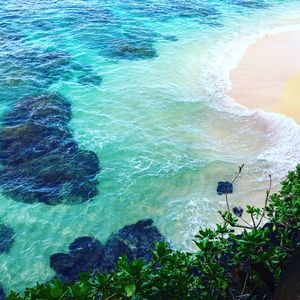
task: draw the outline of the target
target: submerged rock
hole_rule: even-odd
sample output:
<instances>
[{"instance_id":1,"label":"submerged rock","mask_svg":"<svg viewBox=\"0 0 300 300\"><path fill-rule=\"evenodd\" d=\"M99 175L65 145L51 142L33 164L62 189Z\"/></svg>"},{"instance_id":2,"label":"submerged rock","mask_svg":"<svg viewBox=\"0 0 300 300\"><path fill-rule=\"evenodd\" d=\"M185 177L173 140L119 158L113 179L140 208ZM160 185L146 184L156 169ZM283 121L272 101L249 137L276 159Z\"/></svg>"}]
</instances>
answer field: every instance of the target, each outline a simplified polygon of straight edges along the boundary
<instances>
[{"instance_id":1,"label":"submerged rock","mask_svg":"<svg viewBox=\"0 0 300 300\"><path fill-rule=\"evenodd\" d=\"M238 217L242 217L243 212L243 208L241 207L233 207L232 211L234 215L236 215Z\"/></svg>"},{"instance_id":2,"label":"submerged rock","mask_svg":"<svg viewBox=\"0 0 300 300\"><path fill-rule=\"evenodd\" d=\"M6 299L6 295L3 287L1 283L0 284L0 300L5 300Z\"/></svg>"},{"instance_id":3,"label":"submerged rock","mask_svg":"<svg viewBox=\"0 0 300 300\"><path fill-rule=\"evenodd\" d=\"M226 182L220 181L219 183L218 181L217 192L220 195L233 193L233 187L232 183L228 182Z\"/></svg>"},{"instance_id":4,"label":"submerged rock","mask_svg":"<svg viewBox=\"0 0 300 300\"><path fill-rule=\"evenodd\" d=\"M78 278L80 273L88 271L95 272L106 272L114 270L119 257L125 255L131 260L134 258L142 258L146 261L151 260L151 255L149 251L154 248L154 243L160 241L164 241L165 239L161 234L151 219L145 219L131 225L126 226L110 236L105 245L99 241L92 237L80 237L74 240L69 246L69 253L59 253L55 254L50 257L50 267L54 269L59 277L61 277L63 281L74 281Z\"/></svg>"},{"instance_id":5,"label":"submerged rock","mask_svg":"<svg viewBox=\"0 0 300 300\"><path fill-rule=\"evenodd\" d=\"M37 95L41 93L51 85L60 81L65 82L74 78L78 77L82 78L79 80L81 84L88 84L101 85L101 77L95 74L92 69L84 68L78 69L79 63L74 61L69 52L53 50L45 51L39 48L27 48L22 46L20 51L20 47L16 47L4 54L0 56L0 66L2 70L0 77L0 96L8 101L15 101L16 98L23 98L29 95Z\"/></svg>"},{"instance_id":6,"label":"submerged rock","mask_svg":"<svg viewBox=\"0 0 300 300\"><path fill-rule=\"evenodd\" d=\"M84 74L78 77L78 83L82 84L83 85L87 85L100 86L102 82L102 77L96 74L91 72L91 73Z\"/></svg>"},{"instance_id":7,"label":"submerged rock","mask_svg":"<svg viewBox=\"0 0 300 300\"><path fill-rule=\"evenodd\" d=\"M70 73L71 56L67 52L61 51L43 51L37 48L30 49L24 49L13 52L2 58L10 62L13 66L8 69L8 75L6 72L6 78L21 78L26 77L26 81L37 87L44 87L52 83L61 79L65 80L70 77Z\"/></svg>"},{"instance_id":8,"label":"submerged rock","mask_svg":"<svg viewBox=\"0 0 300 300\"><path fill-rule=\"evenodd\" d=\"M66 52L53 50L45 51L37 47L25 47L22 43L22 47L14 47L0 56L0 65L2 71L0 75L0 96L7 101L13 101L16 99L25 97L29 95L35 95L40 93L56 82L69 80L72 76L72 57Z\"/></svg>"},{"instance_id":9,"label":"submerged rock","mask_svg":"<svg viewBox=\"0 0 300 300\"><path fill-rule=\"evenodd\" d=\"M13 244L14 243L14 239L15 233L13 229L4 224L0 224L0 253L8 252ZM1 295L0 298L1 300Z\"/></svg>"},{"instance_id":10,"label":"submerged rock","mask_svg":"<svg viewBox=\"0 0 300 300\"><path fill-rule=\"evenodd\" d=\"M214 18L219 14L215 7L211 5L204 3L200 3L196 0L188 0L184 1L180 0L166 0L159 3L154 0L147 0L141 1L137 0L133 0L129 2L124 0L119 0L122 8L130 11L135 14L148 18L156 20L165 21L170 19L181 18L187 18L195 20L200 22L204 22L209 24L209 19Z\"/></svg>"},{"instance_id":11,"label":"submerged rock","mask_svg":"<svg viewBox=\"0 0 300 300\"><path fill-rule=\"evenodd\" d=\"M4 125L9 126L14 126L23 124L32 121L36 124L47 125L66 125L71 119L71 106L69 102L63 98L53 95L42 95L44 96L33 97L29 97L25 98L20 101L15 103L12 110L11 110L4 115L3 120Z\"/></svg>"},{"instance_id":12,"label":"submerged rock","mask_svg":"<svg viewBox=\"0 0 300 300\"><path fill-rule=\"evenodd\" d=\"M266 8L267 6L266 2L263 0L229 0L231 4L232 3L241 6L249 8L259 9Z\"/></svg>"},{"instance_id":13,"label":"submerged rock","mask_svg":"<svg viewBox=\"0 0 300 300\"><path fill-rule=\"evenodd\" d=\"M68 127L68 123L71 119L71 107L69 102L61 96L54 94L25 98L16 103L11 110L4 115L3 120L4 127L0 129L0 160L3 167L0 174L0 186L6 194L16 200L29 203L40 202L50 204L82 202L92 198L98 193L96 177L99 171L99 161L95 153L79 149L78 145L73 138L72 133Z\"/></svg>"},{"instance_id":14,"label":"submerged rock","mask_svg":"<svg viewBox=\"0 0 300 300\"><path fill-rule=\"evenodd\" d=\"M110 10L106 8L98 7L92 5L88 6L85 2L84 4L76 3L77 4L64 5L64 19L69 25L78 27L78 20L80 20L82 24L88 25L93 24L97 25L99 24L104 25L115 21L114 17Z\"/></svg>"},{"instance_id":15,"label":"submerged rock","mask_svg":"<svg viewBox=\"0 0 300 300\"><path fill-rule=\"evenodd\" d=\"M139 39L131 38L121 38L119 39L115 39L111 40L102 53L103 54L111 58L120 59L134 60L147 59L152 59L157 57L157 53L153 46L151 40L147 41Z\"/></svg>"}]
</instances>

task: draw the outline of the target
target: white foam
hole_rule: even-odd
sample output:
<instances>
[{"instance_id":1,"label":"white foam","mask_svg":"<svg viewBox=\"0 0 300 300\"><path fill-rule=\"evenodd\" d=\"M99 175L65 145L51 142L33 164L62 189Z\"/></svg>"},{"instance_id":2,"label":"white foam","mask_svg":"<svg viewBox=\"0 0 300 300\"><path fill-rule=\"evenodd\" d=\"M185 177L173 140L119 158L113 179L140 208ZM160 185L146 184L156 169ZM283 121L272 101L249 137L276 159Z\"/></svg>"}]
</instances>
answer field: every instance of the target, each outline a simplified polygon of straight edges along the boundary
<instances>
[{"instance_id":1,"label":"white foam","mask_svg":"<svg viewBox=\"0 0 300 300\"><path fill-rule=\"evenodd\" d=\"M264 123L264 127L268 136L268 141L265 148L257 157L257 161L265 161L269 163L270 167L270 172L280 177L285 176L288 170L292 169L300 160L300 126L293 120L285 116L278 113L272 113L261 110L250 111L249 109L239 104L232 98L226 95L231 86L230 73L237 65L242 58L247 48L258 39L266 35L271 35L300 29L300 24L291 24L283 26L272 26L268 26L262 27L251 33L246 31L229 33L227 37L223 42L216 44L206 56L203 63L204 69L201 73L201 79L206 81L205 88L206 92L210 99L209 105L219 111L226 112L239 117L246 117L250 118L253 125Z\"/></svg>"},{"instance_id":2,"label":"white foam","mask_svg":"<svg viewBox=\"0 0 300 300\"><path fill-rule=\"evenodd\" d=\"M233 69L235 69L238 64L241 60L249 46L255 43L258 39L268 35L273 35L294 30L300 30L300 23L296 24L274 27L257 28L257 30L253 32L242 31L240 32L233 32L226 37L224 41L217 44L205 56L203 60L203 72L201 72L201 76L207 80L207 83L205 89L208 95L218 99L223 99L225 94L231 89L232 84L230 80L230 74Z\"/></svg>"}]
</instances>

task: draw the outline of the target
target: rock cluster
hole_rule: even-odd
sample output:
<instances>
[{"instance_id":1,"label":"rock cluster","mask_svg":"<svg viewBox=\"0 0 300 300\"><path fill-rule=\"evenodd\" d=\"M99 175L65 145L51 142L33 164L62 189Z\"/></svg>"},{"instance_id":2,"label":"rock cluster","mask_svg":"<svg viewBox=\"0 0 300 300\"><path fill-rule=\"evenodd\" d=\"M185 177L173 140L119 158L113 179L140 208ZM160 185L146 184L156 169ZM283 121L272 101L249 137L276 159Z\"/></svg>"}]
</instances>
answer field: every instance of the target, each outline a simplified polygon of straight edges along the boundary
<instances>
[{"instance_id":1,"label":"rock cluster","mask_svg":"<svg viewBox=\"0 0 300 300\"><path fill-rule=\"evenodd\" d=\"M69 246L69 253L56 253L50 257L50 265L56 272L59 277L64 281L74 281L78 278L80 273L89 271L96 272L108 272L114 270L119 257L125 255L131 260L134 258L142 258L146 261L149 261L151 257L149 250L154 249L154 243L160 241L165 240L151 219L145 219L134 224L125 226L116 233L111 235L105 244L92 237L80 237L74 240Z\"/></svg>"},{"instance_id":2,"label":"rock cluster","mask_svg":"<svg viewBox=\"0 0 300 300\"><path fill-rule=\"evenodd\" d=\"M229 0L229 2L233 4L242 6L247 8L262 9L267 7L268 6L266 2L263 0Z\"/></svg>"},{"instance_id":3,"label":"rock cluster","mask_svg":"<svg viewBox=\"0 0 300 300\"><path fill-rule=\"evenodd\" d=\"M15 233L13 229L4 224L0 224L0 253L5 253L9 251L14 242L14 239ZM1 296L0 298L1 300Z\"/></svg>"},{"instance_id":4,"label":"rock cluster","mask_svg":"<svg viewBox=\"0 0 300 300\"><path fill-rule=\"evenodd\" d=\"M83 85L90 84L99 86L102 82L101 76L95 73L91 67L75 62L67 52L54 50L44 51L38 48L22 48L22 50L16 50L17 46L5 54L0 56L0 65L2 69L2 73L0 75L0 96L8 101L12 101L32 95L41 94L52 85L60 81L65 82L72 79L77 79L78 83Z\"/></svg>"},{"instance_id":5,"label":"rock cluster","mask_svg":"<svg viewBox=\"0 0 300 300\"><path fill-rule=\"evenodd\" d=\"M157 19L163 21L167 21L168 19L181 18L181 17L195 19L200 21L204 18L209 18L218 15L218 11L213 6L206 3L202 4L195 0L189 0L185 1L177 0L168 0L158 3L154 0L146 0L144 1L134 0L129 3L123 0L120 0L120 4L124 9L129 10L136 14L149 18L153 19Z\"/></svg>"},{"instance_id":6,"label":"rock cluster","mask_svg":"<svg viewBox=\"0 0 300 300\"><path fill-rule=\"evenodd\" d=\"M219 182L218 183L217 188L216 190L219 195L222 195L227 193L228 194L233 193L233 187L232 183L228 182L225 182L221 181Z\"/></svg>"},{"instance_id":7,"label":"rock cluster","mask_svg":"<svg viewBox=\"0 0 300 300\"><path fill-rule=\"evenodd\" d=\"M33 97L27 97L17 102L3 117L3 127L0 131L0 161L2 165L0 176L0 186L6 194L16 200L29 203L36 202L42 202L48 204L57 204L63 202L69 203L86 201L97 195L97 175L99 171L99 162L95 152L80 150L67 125L71 118L71 105L66 99L56 94Z\"/></svg>"},{"instance_id":8,"label":"rock cluster","mask_svg":"<svg viewBox=\"0 0 300 300\"><path fill-rule=\"evenodd\" d=\"M5 292L3 288L2 284L0 284L0 300L5 300L6 298Z\"/></svg>"}]
</instances>

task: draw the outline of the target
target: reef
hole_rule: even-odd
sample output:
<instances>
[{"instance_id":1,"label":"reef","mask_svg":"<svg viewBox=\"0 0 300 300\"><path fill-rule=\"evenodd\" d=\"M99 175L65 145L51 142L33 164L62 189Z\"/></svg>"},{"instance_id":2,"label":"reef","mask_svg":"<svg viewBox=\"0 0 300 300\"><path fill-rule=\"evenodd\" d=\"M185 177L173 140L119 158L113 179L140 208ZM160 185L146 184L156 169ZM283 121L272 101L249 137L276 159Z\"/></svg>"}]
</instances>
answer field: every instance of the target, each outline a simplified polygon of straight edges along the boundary
<instances>
[{"instance_id":1,"label":"reef","mask_svg":"<svg viewBox=\"0 0 300 300\"><path fill-rule=\"evenodd\" d=\"M69 281L74 281L78 279L81 272L108 272L114 270L119 257L125 255L131 260L134 258L143 258L147 263L151 258L150 250L154 248L154 243L160 241L165 241L165 238L161 234L151 219L145 219L134 224L125 226L117 232L112 234L107 241L105 245L93 237L80 237L74 240L69 246L69 253L56 253L50 257L50 267L54 269L56 273L64 282Z\"/></svg>"},{"instance_id":2,"label":"reef","mask_svg":"<svg viewBox=\"0 0 300 300\"><path fill-rule=\"evenodd\" d=\"M12 101L33 95L37 95L42 93L52 85L58 82L63 82L78 78L78 83L85 85L89 82L89 83L97 86L101 84L102 78L94 72L90 66L82 66L80 63L73 61L72 57L65 51L50 50L46 51L38 48L26 48L22 47L22 50L16 50L16 46L12 51L8 50L4 55L0 56L0 66L3 70L0 76L0 97L8 101Z\"/></svg>"},{"instance_id":3,"label":"reef","mask_svg":"<svg viewBox=\"0 0 300 300\"><path fill-rule=\"evenodd\" d=\"M199 4L199 1L195 0L182 1L178 0L173 1L167 0L159 4L157 1L152 0L148 0L142 1L134 0L129 3L123 0L120 0L121 7L137 15L156 20L163 21L168 21L169 19L182 18L187 18L203 23L211 24L210 23L211 20L213 26L219 13L214 6L206 4Z\"/></svg>"},{"instance_id":4,"label":"reef","mask_svg":"<svg viewBox=\"0 0 300 300\"><path fill-rule=\"evenodd\" d=\"M8 226L4 224L0 224L0 253L6 253L9 251L12 246L14 242L14 238L15 234L14 230ZM1 296L0 297L1 300ZM1 295L1 292L0 294Z\"/></svg>"},{"instance_id":5,"label":"reef","mask_svg":"<svg viewBox=\"0 0 300 300\"><path fill-rule=\"evenodd\" d=\"M152 59L157 57L157 53L155 49L154 49L152 45L152 41L144 41L139 39L129 38L122 38L118 39L114 39L110 41L103 53L107 56L111 58L119 59L136 60Z\"/></svg>"},{"instance_id":6,"label":"reef","mask_svg":"<svg viewBox=\"0 0 300 300\"><path fill-rule=\"evenodd\" d=\"M2 285L0 282L0 300L5 300L6 299L6 295Z\"/></svg>"},{"instance_id":7,"label":"reef","mask_svg":"<svg viewBox=\"0 0 300 300\"><path fill-rule=\"evenodd\" d=\"M222 195L227 193L228 194L233 193L233 187L232 183L228 182L225 182L221 181L219 182L218 183L217 188L216 190L219 195Z\"/></svg>"},{"instance_id":8,"label":"reef","mask_svg":"<svg viewBox=\"0 0 300 300\"><path fill-rule=\"evenodd\" d=\"M73 26L78 27L78 20L80 19L82 23L87 25L92 24L96 24L96 25L100 24L104 25L111 22L115 21L114 17L110 10L106 8L99 7L95 7L94 5L89 6L88 4L81 4L79 3L67 5L64 3L63 7L64 13L64 19L68 24Z\"/></svg>"},{"instance_id":9,"label":"reef","mask_svg":"<svg viewBox=\"0 0 300 300\"><path fill-rule=\"evenodd\" d=\"M67 52L61 51L43 51L39 49L33 48L29 49L21 50L8 54L5 60L12 62L14 66L13 70L16 71L11 73L19 77L18 71L25 73L26 77L26 81L33 81L35 85L48 85L57 80L62 79L67 80L70 76L67 66L69 66L71 62L71 57Z\"/></svg>"},{"instance_id":10,"label":"reef","mask_svg":"<svg viewBox=\"0 0 300 300\"><path fill-rule=\"evenodd\" d=\"M42 202L46 204L73 203L86 201L97 195L97 175L99 171L99 160L94 152L79 149L78 145L74 139L71 131L68 127L68 123L71 119L71 105L66 99L56 93L34 97L27 97L15 103L10 111L5 114L2 122L3 126L0 130L0 160L2 166L0 177L0 186L5 194L16 200L29 203L36 202Z\"/></svg>"},{"instance_id":11,"label":"reef","mask_svg":"<svg viewBox=\"0 0 300 300\"><path fill-rule=\"evenodd\" d=\"M268 7L264 0L230 0L230 3L241 6L248 8L261 9Z\"/></svg>"},{"instance_id":12,"label":"reef","mask_svg":"<svg viewBox=\"0 0 300 300\"><path fill-rule=\"evenodd\" d=\"M80 85L85 85L100 86L102 82L102 77L92 72L90 72L79 76L78 79L78 83L82 84Z\"/></svg>"},{"instance_id":13,"label":"reef","mask_svg":"<svg viewBox=\"0 0 300 300\"><path fill-rule=\"evenodd\" d=\"M157 53L154 47L154 43L158 34L148 27L144 26L142 22L138 24L132 22L132 16L125 14L115 14L104 5L96 7L92 7L86 4L75 5L69 5L63 9L66 10L64 17L60 22L66 26L73 32L73 36L79 41L94 50L99 48L99 55L109 59L120 60L136 60L153 59L157 57ZM123 2L120 8L130 9L130 6L122 7ZM78 19L81 20L79 29ZM117 7L121 4L116 3ZM95 81L93 80L93 86Z\"/></svg>"},{"instance_id":14,"label":"reef","mask_svg":"<svg viewBox=\"0 0 300 300\"><path fill-rule=\"evenodd\" d=\"M61 80L66 81L72 77L71 70L71 57L67 52L61 51L44 51L38 48L29 48L19 47L16 45L13 49L6 51L6 53L0 56L0 65L2 69L0 76L0 96L7 101L14 101L30 95L40 94L52 84Z\"/></svg>"}]
</instances>

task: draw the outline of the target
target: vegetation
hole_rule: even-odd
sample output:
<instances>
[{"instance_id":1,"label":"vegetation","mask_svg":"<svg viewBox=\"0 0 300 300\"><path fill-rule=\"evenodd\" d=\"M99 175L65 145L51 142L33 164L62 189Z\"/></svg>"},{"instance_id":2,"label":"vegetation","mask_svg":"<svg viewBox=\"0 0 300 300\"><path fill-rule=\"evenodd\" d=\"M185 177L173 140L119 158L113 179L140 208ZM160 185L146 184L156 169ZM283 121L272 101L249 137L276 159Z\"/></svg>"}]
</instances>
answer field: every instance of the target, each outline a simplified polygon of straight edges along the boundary
<instances>
[{"instance_id":1,"label":"vegetation","mask_svg":"<svg viewBox=\"0 0 300 300\"><path fill-rule=\"evenodd\" d=\"M32 288L27 288L22 296L15 292L10 293L8 300L35 299L98 299L104 300L117 299L212 299L270 299L283 272L290 256L299 245L300 209L300 164L295 171L290 172L282 184L281 192L270 196L270 187L266 193L265 204L263 208L247 206L246 211L248 217L243 218L243 209L235 206L231 213L226 192L225 195L228 206L227 211L220 213L224 221L217 225L215 229L200 229L194 240L198 250L194 253L189 253L171 250L162 242L156 243L156 249L152 254L152 260L146 264L142 259L130 261L125 257L120 257L116 271L108 274L83 274L78 282L72 283L62 283L59 278L46 283L38 284ZM239 175L242 169L240 166Z\"/></svg>"}]
</instances>

